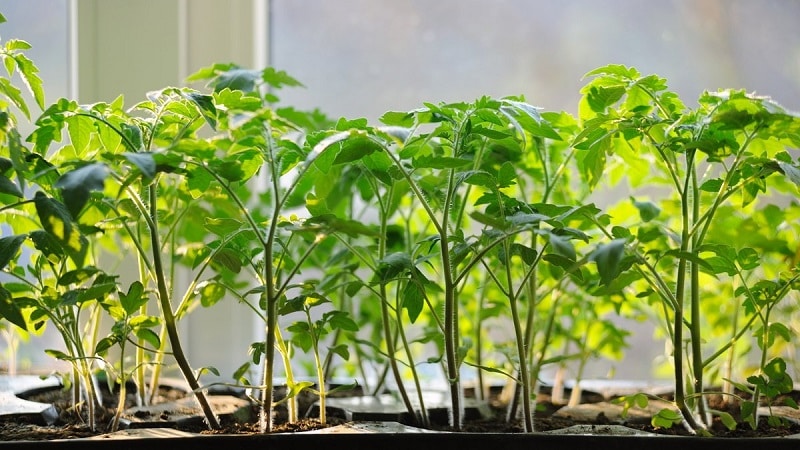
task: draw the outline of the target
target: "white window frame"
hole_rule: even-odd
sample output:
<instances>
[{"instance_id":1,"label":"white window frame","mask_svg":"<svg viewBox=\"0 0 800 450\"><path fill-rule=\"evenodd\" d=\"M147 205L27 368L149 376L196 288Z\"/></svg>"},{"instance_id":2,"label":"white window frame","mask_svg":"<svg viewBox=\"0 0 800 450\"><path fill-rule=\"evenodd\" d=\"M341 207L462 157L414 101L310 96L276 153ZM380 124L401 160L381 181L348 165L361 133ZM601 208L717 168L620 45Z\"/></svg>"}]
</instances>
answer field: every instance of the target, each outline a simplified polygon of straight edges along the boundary
<instances>
[{"instance_id":1,"label":"white window frame","mask_svg":"<svg viewBox=\"0 0 800 450\"><path fill-rule=\"evenodd\" d=\"M82 104L104 101L109 102L124 94L126 107L144 99L147 91L170 86L185 86L185 78L195 71L211 64L233 62L248 68L264 68L269 63L268 28L269 0L69 0L69 52L68 95ZM247 360L249 344L264 335L264 324L250 309L230 299L227 307L219 303L213 310L198 308L179 324L183 338L182 344L195 368L212 366L218 369L222 379L229 379L233 371Z\"/></svg>"}]
</instances>

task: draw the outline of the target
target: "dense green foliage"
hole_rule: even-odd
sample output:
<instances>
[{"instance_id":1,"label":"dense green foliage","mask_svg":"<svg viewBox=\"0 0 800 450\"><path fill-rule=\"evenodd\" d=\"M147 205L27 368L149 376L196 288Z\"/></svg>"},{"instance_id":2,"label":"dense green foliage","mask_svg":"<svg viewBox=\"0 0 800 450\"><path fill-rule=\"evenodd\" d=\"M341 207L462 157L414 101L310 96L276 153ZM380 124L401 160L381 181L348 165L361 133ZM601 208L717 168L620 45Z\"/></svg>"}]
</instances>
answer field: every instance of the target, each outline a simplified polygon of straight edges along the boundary
<instances>
[{"instance_id":1,"label":"dense green foliage","mask_svg":"<svg viewBox=\"0 0 800 450\"><path fill-rule=\"evenodd\" d=\"M462 378L472 372L484 390L485 377L512 383L509 419L519 417L532 432L538 379L547 365L570 369L579 381L587 360L622 356L628 334L615 317L651 319L669 343L676 405L653 419L661 426L682 422L703 433L713 414L704 401L708 386L726 385L725 395L749 394L741 420L755 427L757 400L773 401L790 389L797 355L791 340L800 330L797 306L800 272L798 187L800 183L800 117L769 99L730 89L702 93L695 108L688 108L661 77L613 64L588 73L577 115L539 110L522 97L484 98L458 103L427 103L411 111L388 111L377 125L360 118L331 120L321 113L281 105L276 90L301 84L283 71L216 64L194 73L187 82L207 82L206 90L167 87L128 107L122 97L89 105L62 98L47 106L35 65L23 55L29 44L9 39L0 52L9 78L0 78L0 270L0 323L8 332L56 327L65 347L48 353L72 364L76 404L87 404L86 416L93 421L92 377L102 369L111 381L134 381L141 403L150 402L163 367L174 361L204 407L210 428L219 425L204 396L200 376L209 371L260 393L262 431L271 431L275 403L289 403L290 420L298 419L294 397L306 388L320 395L323 422L328 378L350 376L376 392L391 382L413 416L429 423L421 387L435 366L451 388L452 426L463 423ZM265 337L249 347L251 358L232 374L192 366L183 353L177 323L197 308L223 308L226 302L244 302L265 325ZM10 77L17 73L41 110L30 136L19 136L15 111L30 121L34 115ZM625 192L624 198L604 198L603 208L591 201L602 191ZM647 405L646 395L623 399L627 408ZM273 398L277 379L288 386L286 398ZM738 421L723 413L723 421L733 427Z\"/></svg>"}]
</instances>

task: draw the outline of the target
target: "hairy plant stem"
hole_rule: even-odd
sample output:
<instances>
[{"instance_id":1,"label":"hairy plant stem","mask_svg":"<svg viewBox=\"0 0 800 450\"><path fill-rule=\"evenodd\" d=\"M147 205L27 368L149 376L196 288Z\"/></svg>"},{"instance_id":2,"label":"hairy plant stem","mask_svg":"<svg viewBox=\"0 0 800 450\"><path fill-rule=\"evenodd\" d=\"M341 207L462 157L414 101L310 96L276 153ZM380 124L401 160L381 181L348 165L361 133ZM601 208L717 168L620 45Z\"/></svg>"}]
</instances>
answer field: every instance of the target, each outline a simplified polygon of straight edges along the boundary
<instances>
[{"instance_id":1,"label":"hairy plant stem","mask_svg":"<svg viewBox=\"0 0 800 450\"><path fill-rule=\"evenodd\" d=\"M451 425L456 430L460 430L462 425L461 403L461 389L459 380L457 354L458 327L458 312L456 306L457 298L452 266L450 260L448 228L448 213L455 187L455 171L450 169L448 179L446 197L442 210L444 211L441 223L437 220L437 216L426 199L420 188L395 154L381 141L371 137L374 142L390 157L394 165L398 168L433 225L440 240L440 249L444 282L445 300L444 336L445 345L446 375L450 387L451 407Z\"/></svg>"},{"instance_id":2,"label":"hairy plant stem","mask_svg":"<svg viewBox=\"0 0 800 450\"><path fill-rule=\"evenodd\" d=\"M391 315L389 309L387 291L387 283L382 279L378 287L380 299L382 328L387 349L388 361L389 367L395 379L399 393L404 404L411 417L417 417L413 405L405 388L397 361L397 351L395 347L395 339L392 332L391 319ZM385 259L387 250L386 247L387 225L387 218L383 208L381 208L380 221L380 229L378 243L378 253L379 261ZM398 331L402 328L402 309L398 309L396 319ZM427 418L424 414L421 418L421 422L427 422ZM390 191L387 195L391 195ZM409 356L411 352L407 352ZM421 395L420 391L417 395Z\"/></svg>"},{"instance_id":3,"label":"hairy plant stem","mask_svg":"<svg viewBox=\"0 0 800 450\"><path fill-rule=\"evenodd\" d=\"M457 287L454 282L453 267L451 262L449 249L450 245L448 230L449 208L452 203L455 189L455 170L450 169L448 176L446 198L443 206L442 225L442 232L440 236L440 244L442 260L442 267L444 282L444 328L444 336L447 376L450 387L451 407L451 426L457 431L461 429L463 420L462 407L462 396L459 372L458 349L459 341L458 318L458 304Z\"/></svg>"},{"instance_id":4,"label":"hairy plant stem","mask_svg":"<svg viewBox=\"0 0 800 450\"><path fill-rule=\"evenodd\" d=\"M685 256L681 256L678 261L676 285L675 291L676 307L674 311L673 327L674 331L673 340L673 357L675 389L675 403L686 422L694 431L700 427L695 420L693 415L686 402L686 395L684 387L683 334L684 309L686 293L686 277L688 260ZM690 177L687 172L681 197L681 236L680 251L682 255L686 255L691 249L689 232L690 228L689 199L686 193L690 182ZM698 327L700 323L691 323L691 331ZM690 158L687 153L687 159Z\"/></svg>"},{"instance_id":5,"label":"hairy plant stem","mask_svg":"<svg viewBox=\"0 0 800 450\"><path fill-rule=\"evenodd\" d=\"M157 201L157 179L149 189L149 196L150 208L148 220L153 258L153 265L156 277L158 293L162 315L174 358L180 370L203 411L208 427L212 429L220 429L221 426L197 380L183 350L177 328L175 317L173 313L160 250L160 239L157 227L158 222Z\"/></svg>"},{"instance_id":6,"label":"hairy plant stem","mask_svg":"<svg viewBox=\"0 0 800 450\"><path fill-rule=\"evenodd\" d=\"M526 432L534 432L531 385L528 381L529 377L525 343L518 307L518 302L517 297L513 292L512 280L509 267L506 271L509 285L509 295L508 297L517 348L516 350L519 358L519 371L521 380L522 394L523 416L525 428ZM510 255L510 249L506 248L507 255Z\"/></svg>"},{"instance_id":7,"label":"hairy plant stem","mask_svg":"<svg viewBox=\"0 0 800 450\"><path fill-rule=\"evenodd\" d=\"M523 419L525 431L530 432L534 431L531 383L528 382L529 378L527 351L525 343L525 335L522 327L518 303L519 296L514 287L514 281L511 266L512 253L509 240L503 239L502 244L506 260L504 265L506 278L505 283L507 287L504 289L498 279L498 285L505 293L508 300L511 313L512 324L514 331L517 355L519 359L519 376L522 381L521 389L523 412ZM536 271L536 265L532 265L530 276ZM504 208L501 207L501 217L506 215ZM502 205L502 199L498 199L500 205Z\"/></svg>"},{"instance_id":8,"label":"hairy plant stem","mask_svg":"<svg viewBox=\"0 0 800 450\"><path fill-rule=\"evenodd\" d=\"M702 352L700 293L699 264L692 262L691 267L690 293L691 299L691 349L693 377L694 384L693 388L696 395L704 392L704 370ZM692 213L691 226L693 229L700 215L700 192L698 186L696 168L694 160L695 150L687 152L687 175L689 182L685 192L691 193ZM707 412L705 396L700 395L698 402L698 414L704 426L710 425L710 418ZM700 243L698 235L691 235L690 242L692 255L697 256Z\"/></svg>"},{"instance_id":9,"label":"hairy plant stem","mask_svg":"<svg viewBox=\"0 0 800 450\"><path fill-rule=\"evenodd\" d=\"M275 203L266 240L263 247L264 257L263 279L265 283L262 297L266 306L265 315L266 331L264 352L263 373L261 399L259 426L261 433L268 433L272 431L273 423L272 419L274 378L274 364L277 327L277 309L278 299L275 286L275 271L273 257L273 245L280 215L279 183L274 158L274 152L270 151L270 171Z\"/></svg>"}]
</instances>

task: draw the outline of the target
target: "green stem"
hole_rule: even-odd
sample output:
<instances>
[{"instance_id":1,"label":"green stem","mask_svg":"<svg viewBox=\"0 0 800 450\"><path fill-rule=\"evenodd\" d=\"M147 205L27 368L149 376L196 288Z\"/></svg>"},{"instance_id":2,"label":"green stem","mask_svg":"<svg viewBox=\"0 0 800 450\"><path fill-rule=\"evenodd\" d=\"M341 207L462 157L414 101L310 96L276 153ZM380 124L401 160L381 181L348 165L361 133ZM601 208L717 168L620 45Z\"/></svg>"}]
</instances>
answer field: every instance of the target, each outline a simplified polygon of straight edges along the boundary
<instances>
[{"instance_id":1,"label":"green stem","mask_svg":"<svg viewBox=\"0 0 800 450\"><path fill-rule=\"evenodd\" d=\"M124 368L120 366L120 375L117 407L110 426L110 431L114 432L118 430L121 417L125 407L127 393L126 378ZM124 361L125 353L125 341L123 340L120 344L120 353L119 357L120 361ZM126 323L128 319L126 314Z\"/></svg>"},{"instance_id":2,"label":"green stem","mask_svg":"<svg viewBox=\"0 0 800 450\"><path fill-rule=\"evenodd\" d=\"M283 338L282 334L278 328L276 331L276 347L281 356L284 365L287 391L288 394L295 384L295 380L291 364L292 352L291 348ZM286 398L287 410L287 423L296 423L299 419L298 403L296 394Z\"/></svg>"},{"instance_id":3,"label":"green stem","mask_svg":"<svg viewBox=\"0 0 800 450\"><path fill-rule=\"evenodd\" d=\"M695 431L699 428L686 402L686 395L684 387L683 332L684 327L683 322L684 308L686 292L685 288L686 284L687 261L686 257L680 257L678 263L675 293L676 305L674 312L673 327L674 331L673 342L673 355L674 375L675 403L688 425ZM686 254L690 249L689 229L690 229L689 199L687 195L681 195L681 239L680 250L682 254ZM684 193L688 187L690 178L687 174L685 182ZM691 328L699 327L700 323L692 323Z\"/></svg>"},{"instance_id":4,"label":"green stem","mask_svg":"<svg viewBox=\"0 0 800 450\"><path fill-rule=\"evenodd\" d=\"M208 425L212 429L220 429L221 426L197 380L182 348L175 318L173 313L163 265L160 250L159 238L157 226L158 222L157 205L157 183L149 188L150 196L150 215L146 217L149 229L153 256L152 260L155 272L161 310L173 355L180 370L201 407Z\"/></svg>"},{"instance_id":5,"label":"green stem","mask_svg":"<svg viewBox=\"0 0 800 450\"><path fill-rule=\"evenodd\" d=\"M526 432L534 432L533 414L533 410L531 402L531 383L528 382L528 368L524 335L519 314L517 297L513 295L512 278L510 271L510 261L507 261L506 266L507 282L509 286L509 295L508 297L517 348L517 352L519 360L519 366L520 378L523 380L522 385L522 396L523 416ZM506 255L511 255L510 250L506 244Z\"/></svg>"},{"instance_id":6,"label":"green stem","mask_svg":"<svg viewBox=\"0 0 800 450\"><path fill-rule=\"evenodd\" d=\"M700 293L699 264L691 263L690 283L691 309L691 332L692 362L694 386L694 394L700 394L704 392L704 370L702 352ZM686 192L691 192L692 214L692 220L691 227L694 227L700 215L700 192L698 186L695 162L695 150L687 151L687 176L690 180ZM701 396L698 400L698 414L705 426L709 425L709 418L707 412L705 397ZM690 237L691 253L697 256L698 248L701 243L700 236L694 235Z\"/></svg>"},{"instance_id":7,"label":"green stem","mask_svg":"<svg viewBox=\"0 0 800 450\"><path fill-rule=\"evenodd\" d=\"M397 359L397 352L391 326L391 315L389 309L386 280L382 280L378 286L380 301L382 327L387 350L389 367L397 384L398 389L405 407L411 417L416 417L415 409L410 399L402 379ZM388 227L386 212L381 201L380 226L378 245L378 254L379 260L383 260L386 256L387 251L386 244L386 239ZM402 309L399 309L396 318L398 330L402 329L403 325L402 320ZM424 414L421 418L423 422L428 422ZM387 195L391 196L392 192L391 187ZM410 357L411 351L406 353Z\"/></svg>"},{"instance_id":8,"label":"green stem","mask_svg":"<svg viewBox=\"0 0 800 450\"><path fill-rule=\"evenodd\" d=\"M442 261L442 269L444 288L444 318L445 334L444 339L448 382L450 386L451 408L451 426L458 432L462 426L462 408L458 353L459 336L458 323L458 300L456 292L457 287L454 283L453 268L450 259L448 225L448 213L455 192L455 172L452 168L449 172L445 202L443 207L442 226L442 231L440 235L440 245Z\"/></svg>"}]
</instances>

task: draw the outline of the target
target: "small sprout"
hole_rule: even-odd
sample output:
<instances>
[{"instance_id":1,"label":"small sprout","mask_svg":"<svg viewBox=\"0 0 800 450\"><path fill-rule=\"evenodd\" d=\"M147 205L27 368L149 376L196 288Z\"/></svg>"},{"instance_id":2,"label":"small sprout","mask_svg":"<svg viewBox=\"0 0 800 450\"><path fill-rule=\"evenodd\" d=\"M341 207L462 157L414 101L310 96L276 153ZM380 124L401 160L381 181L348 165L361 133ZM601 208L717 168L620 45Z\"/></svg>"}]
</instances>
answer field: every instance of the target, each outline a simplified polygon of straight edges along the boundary
<instances>
[{"instance_id":1,"label":"small sprout","mask_svg":"<svg viewBox=\"0 0 800 450\"><path fill-rule=\"evenodd\" d=\"M627 418L628 412L631 407L636 407L644 409L649 405L649 400L646 394L638 393L630 396L623 396L613 399L611 403L617 404L621 404L623 408L621 414L621 418Z\"/></svg>"},{"instance_id":2,"label":"small sprout","mask_svg":"<svg viewBox=\"0 0 800 450\"><path fill-rule=\"evenodd\" d=\"M677 411L672 409L664 408L651 418L651 424L657 428L665 428L669 429L673 426L681 423L683 419L682 415Z\"/></svg>"}]
</instances>

